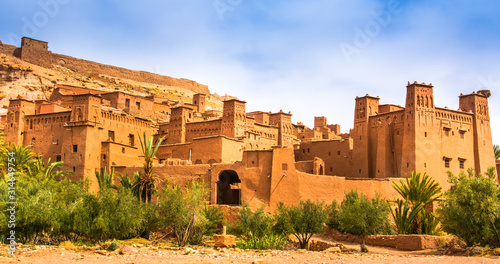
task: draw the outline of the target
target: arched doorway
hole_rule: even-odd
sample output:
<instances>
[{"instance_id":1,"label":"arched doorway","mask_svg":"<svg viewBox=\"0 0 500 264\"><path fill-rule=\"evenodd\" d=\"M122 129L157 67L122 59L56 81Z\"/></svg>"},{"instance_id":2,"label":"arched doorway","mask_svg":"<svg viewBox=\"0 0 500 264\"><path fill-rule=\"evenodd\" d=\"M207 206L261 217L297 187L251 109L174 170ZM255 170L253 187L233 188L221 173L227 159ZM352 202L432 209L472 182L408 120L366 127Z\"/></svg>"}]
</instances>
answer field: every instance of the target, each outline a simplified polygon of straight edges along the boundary
<instances>
[{"instance_id":1,"label":"arched doorway","mask_svg":"<svg viewBox=\"0 0 500 264\"><path fill-rule=\"evenodd\" d=\"M241 189L240 185L241 181L238 176L236 172L232 170L227 170L222 172L219 176L219 180L217 183L217 204L234 205L241 205Z\"/></svg>"}]
</instances>

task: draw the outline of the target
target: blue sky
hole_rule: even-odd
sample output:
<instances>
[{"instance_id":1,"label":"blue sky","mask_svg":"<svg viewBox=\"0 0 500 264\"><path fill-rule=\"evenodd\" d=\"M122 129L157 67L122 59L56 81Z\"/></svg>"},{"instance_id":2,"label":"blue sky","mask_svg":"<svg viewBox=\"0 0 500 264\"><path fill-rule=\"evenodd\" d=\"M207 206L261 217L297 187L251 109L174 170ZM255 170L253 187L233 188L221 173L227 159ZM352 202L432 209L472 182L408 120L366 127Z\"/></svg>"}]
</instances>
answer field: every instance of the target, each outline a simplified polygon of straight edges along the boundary
<instances>
[{"instance_id":1,"label":"blue sky","mask_svg":"<svg viewBox=\"0 0 500 264\"><path fill-rule=\"evenodd\" d=\"M211 91L222 95L226 93L247 101L247 111L292 111L294 122L301 121L312 127L314 116L328 116L328 123L339 123L345 133L353 126L354 97L368 94L381 96L381 103L404 104L407 81L433 82L436 106L458 109L458 94L485 89L491 89L490 108L494 142L500 142L500 1L427 0L416 1L334 0L177 0L152 1L106 0L101 1L67 0L14 1L8 0L0 2L0 39L5 43L20 45L20 36L28 36L49 42L49 49L54 52L138 70L145 70L176 77L187 78L208 85Z\"/></svg>"}]
</instances>

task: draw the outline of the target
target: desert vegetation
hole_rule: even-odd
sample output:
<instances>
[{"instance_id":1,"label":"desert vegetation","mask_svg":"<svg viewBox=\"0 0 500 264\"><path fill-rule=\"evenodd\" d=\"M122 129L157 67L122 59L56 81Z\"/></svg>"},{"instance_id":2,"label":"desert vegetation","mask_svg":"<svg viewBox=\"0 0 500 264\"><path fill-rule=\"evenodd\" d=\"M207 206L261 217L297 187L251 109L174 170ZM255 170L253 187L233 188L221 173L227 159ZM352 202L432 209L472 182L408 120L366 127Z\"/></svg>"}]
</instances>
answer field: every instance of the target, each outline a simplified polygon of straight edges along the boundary
<instances>
[{"instance_id":1,"label":"desert vegetation","mask_svg":"<svg viewBox=\"0 0 500 264\"><path fill-rule=\"evenodd\" d=\"M43 159L24 146L3 146L0 155L1 172L0 177L0 229L2 234L9 234L9 216L8 209L13 184L17 201L15 228L18 242L38 244L58 244L65 241L90 244L142 237L150 238L151 233L161 233L171 238L171 243L178 246L210 244L211 236L221 232L222 226L226 225L224 214L219 207L209 206L209 190L206 183L194 181L182 186L167 182L159 190L151 171L151 161L161 140L153 144L153 140L144 136L141 141L145 155L144 171L137 172L132 175L115 175L115 171L104 168L94 173L100 188L96 193L89 192L89 180L71 181L66 178L73 172L59 170L63 163ZM364 240L371 234L450 234L462 239L470 246L477 245L495 247L500 246L500 191L493 167L483 175L470 170L457 176L448 173L453 187L446 193L428 174L412 173L410 178L394 182L393 186L399 195L395 201L386 201L378 195L370 198L353 190L347 193L340 204L334 201L330 204L303 199L296 205L278 204L275 211L271 212L263 206L254 211L248 206L241 206L238 223L228 227L229 233L238 237L236 246L242 249L283 249L294 243L299 248L307 248L312 235L323 233L328 226L344 233L359 235L363 238L361 249L365 252ZM440 200L440 207L434 212L428 209L430 204L436 204ZM6 235L1 235L0 240L6 243ZM16 169L12 171L6 170L8 166Z\"/></svg>"}]
</instances>

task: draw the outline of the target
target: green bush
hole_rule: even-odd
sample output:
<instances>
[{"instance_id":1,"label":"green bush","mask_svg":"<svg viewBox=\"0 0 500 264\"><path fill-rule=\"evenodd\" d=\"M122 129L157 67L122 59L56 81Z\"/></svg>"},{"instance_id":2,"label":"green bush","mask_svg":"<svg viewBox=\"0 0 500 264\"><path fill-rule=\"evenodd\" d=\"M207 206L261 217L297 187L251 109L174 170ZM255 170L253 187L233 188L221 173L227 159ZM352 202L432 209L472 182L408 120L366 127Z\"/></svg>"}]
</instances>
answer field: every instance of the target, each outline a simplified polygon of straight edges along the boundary
<instances>
[{"instance_id":1,"label":"green bush","mask_svg":"<svg viewBox=\"0 0 500 264\"><path fill-rule=\"evenodd\" d=\"M205 228L204 227L205 231L204 235L211 236L217 233L221 229L224 224L224 214L221 208L219 207L209 206L205 206L204 211L203 211L205 219L207 220Z\"/></svg>"},{"instance_id":2,"label":"green bush","mask_svg":"<svg viewBox=\"0 0 500 264\"><path fill-rule=\"evenodd\" d=\"M318 202L313 202L310 200L305 201L301 200L298 206L286 206L282 204L279 204L277 209L276 218L281 221L277 223L284 232L293 234L299 241L300 248L306 248L310 239L313 235L324 231L324 223L326 222L328 213L325 204Z\"/></svg>"},{"instance_id":3,"label":"green bush","mask_svg":"<svg viewBox=\"0 0 500 264\"><path fill-rule=\"evenodd\" d=\"M500 247L500 189L495 174L495 167L489 167L485 176L481 174L476 175L472 169L469 169L467 175L463 172L457 177L450 172L448 172L452 186L451 190L445 193L445 200L437 211L442 223L442 227L444 231L462 238L470 246L477 245L488 245L492 247Z\"/></svg>"},{"instance_id":4,"label":"green bush","mask_svg":"<svg viewBox=\"0 0 500 264\"><path fill-rule=\"evenodd\" d=\"M237 247L243 249L255 249L259 250L278 249L282 249L288 242L288 237L284 234L279 234L269 233L264 235L260 237L251 234L242 241L237 243Z\"/></svg>"},{"instance_id":5,"label":"green bush","mask_svg":"<svg viewBox=\"0 0 500 264\"><path fill-rule=\"evenodd\" d=\"M262 237L266 234L272 233L272 229L274 224L274 219L270 214L265 211L265 205L261 205L255 212L252 212L251 208L247 206L242 207L239 213L240 221L237 225L234 231L235 231L236 235L240 235L249 237L251 235L258 237Z\"/></svg>"},{"instance_id":6,"label":"green bush","mask_svg":"<svg viewBox=\"0 0 500 264\"><path fill-rule=\"evenodd\" d=\"M389 215L390 209L389 204L381 199L379 195L369 200L367 196L361 194L361 197L355 190L351 190L346 196L341 205L338 215L338 225L341 232L354 234L363 236L363 245L367 235L380 234L387 230L388 226L390 226L389 221Z\"/></svg>"},{"instance_id":7,"label":"green bush","mask_svg":"<svg viewBox=\"0 0 500 264\"><path fill-rule=\"evenodd\" d=\"M158 197L160 221L163 225L171 228L176 236L176 242L178 246L185 246L192 239L193 235L204 234L204 228L206 224L206 220L203 213L204 207L207 202L208 190L203 183L190 182L185 189L168 184L164 186ZM197 237L195 242L199 243L199 237Z\"/></svg>"},{"instance_id":8,"label":"green bush","mask_svg":"<svg viewBox=\"0 0 500 264\"><path fill-rule=\"evenodd\" d=\"M340 207L338 203L334 200L331 205L327 208L328 212L327 222L325 223L330 227L339 230L339 226L340 224L338 220L338 218L340 211Z\"/></svg>"},{"instance_id":9,"label":"green bush","mask_svg":"<svg viewBox=\"0 0 500 264\"><path fill-rule=\"evenodd\" d=\"M58 181L53 180L45 182L31 181L25 176L19 175L16 185L16 233L19 242L25 242L38 243L42 237L48 238L55 243L59 241L72 240L80 238L96 240L104 240L114 238L121 239L139 235L145 226L147 214L144 213L145 207L141 207L139 200L126 190L113 191L105 188L96 195L88 193L88 181L73 182L68 180ZM4 210L0 217L0 223L5 223L9 216L6 210L8 199L7 192L8 184L0 181L0 209ZM0 230L4 233L8 232L7 225L1 225Z\"/></svg>"}]
</instances>

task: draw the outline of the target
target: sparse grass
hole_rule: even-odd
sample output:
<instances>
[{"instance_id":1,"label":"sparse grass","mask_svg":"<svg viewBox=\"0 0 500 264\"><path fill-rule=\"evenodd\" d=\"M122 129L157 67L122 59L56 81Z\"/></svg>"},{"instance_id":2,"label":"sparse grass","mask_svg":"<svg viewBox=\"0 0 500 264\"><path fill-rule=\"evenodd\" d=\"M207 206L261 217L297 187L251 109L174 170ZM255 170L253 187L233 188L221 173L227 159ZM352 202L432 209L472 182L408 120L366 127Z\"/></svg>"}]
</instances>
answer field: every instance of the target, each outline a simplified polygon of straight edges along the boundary
<instances>
[{"instance_id":1,"label":"sparse grass","mask_svg":"<svg viewBox=\"0 0 500 264\"><path fill-rule=\"evenodd\" d=\"M146 239L142 238L131 238L133 239L123 240L118 240L118 242L122 245L135 245L133 244L151 245L152 243L152 242Z\"/></svg>"},{"instance_id":2,"label":"sparse grass","mask_svg":"<svg viewBox=\"0 0 500 264\"><path fill-rule=\"evenodd\" d=\"M69 241L63 241L65 242L61 242L59 245L59 247L60 247L64 248L68 250L73 249L75 248L75 244L74 246L73 242Z\"/></svg>"}]
</instances>

